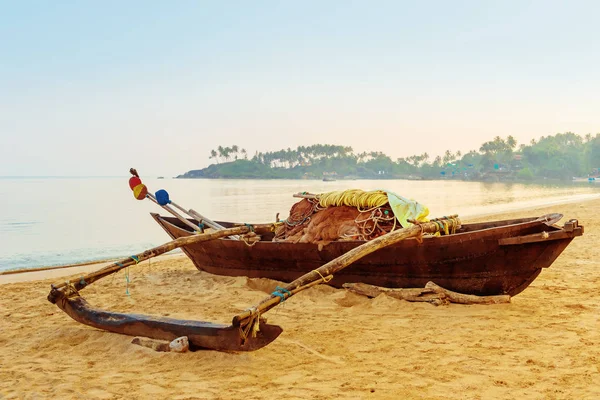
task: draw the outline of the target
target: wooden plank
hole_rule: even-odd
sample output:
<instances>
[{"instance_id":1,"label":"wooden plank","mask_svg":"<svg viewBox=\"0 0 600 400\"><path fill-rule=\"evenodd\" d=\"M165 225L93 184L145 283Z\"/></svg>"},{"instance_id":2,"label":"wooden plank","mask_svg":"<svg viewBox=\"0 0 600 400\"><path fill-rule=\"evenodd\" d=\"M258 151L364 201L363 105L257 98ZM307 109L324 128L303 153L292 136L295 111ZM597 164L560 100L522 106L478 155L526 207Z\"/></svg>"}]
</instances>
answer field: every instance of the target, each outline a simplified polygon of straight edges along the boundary
<instances>
[{"instance_id":1,"label":"wooden plank","mask_svg":"<svg viewBox=\"0 0 600 400\"><path fill-rule=\"evenodd\" d=\"M563 230L556 231L550 232L544 232L533 234L521 236L514 237L504 238L498 240L499 245L503 246L508 245L515 245L540 242L557 240L571 238L582 235L582 230L579 226L571 232L567 232Z\"/></svg>"}]
</instances>

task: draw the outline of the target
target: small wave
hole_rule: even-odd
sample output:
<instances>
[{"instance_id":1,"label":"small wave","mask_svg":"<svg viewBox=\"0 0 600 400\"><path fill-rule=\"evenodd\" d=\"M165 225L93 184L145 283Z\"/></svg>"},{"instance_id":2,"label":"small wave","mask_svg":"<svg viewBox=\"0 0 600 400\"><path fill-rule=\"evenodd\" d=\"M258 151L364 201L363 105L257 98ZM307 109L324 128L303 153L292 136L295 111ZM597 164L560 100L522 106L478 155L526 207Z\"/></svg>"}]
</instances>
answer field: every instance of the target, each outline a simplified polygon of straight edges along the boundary
<instances>
[{"instance_id":1,"label":"small wave","mask_svg":"<svg viewBox=\"0 0 600 400\"><path fill-rule=\"evenodd\" d=\"M25 221L23 222L10 222L4 223L4 225L11 226L29 226L36 225L40 223L39 221Z\"/></svg>"}]
</instances>

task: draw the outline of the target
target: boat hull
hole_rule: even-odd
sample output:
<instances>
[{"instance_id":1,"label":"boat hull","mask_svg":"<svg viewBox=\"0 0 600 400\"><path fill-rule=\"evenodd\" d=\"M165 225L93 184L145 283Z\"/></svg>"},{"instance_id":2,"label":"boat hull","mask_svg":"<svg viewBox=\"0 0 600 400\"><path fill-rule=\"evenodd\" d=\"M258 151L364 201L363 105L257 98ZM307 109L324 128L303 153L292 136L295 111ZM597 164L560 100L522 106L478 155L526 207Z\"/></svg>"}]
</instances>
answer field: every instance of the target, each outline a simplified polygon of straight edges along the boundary
<instances>
[{"instance_id":1,"label":"boat hull","mask_svg":"<svg viewBox=\"0 0 600 400\"><path fill-rule=\"evenodd\" d=\"M583 227L578 227L569 233L558 227L549 225L534 218L465 225L462 233L439 237L424 238L420 243L415 239L409 239L379 250L363 258L336 274L329 284L339 288L345 283L359 282L390 288L413 288L424 287L429 280L445 288L462 293L480 295L508 294L514 296L526 288L540 273L543 268L549 267L575 237L583 233ZM317 244L276 242L264 240L249 246L242 241L230 239L221 239L186 246L182 249L199 270L219 275L272 279L285 282L290 282L302 275L344 254L364 242L360 241L347 241L333 242L319 250ZM192 235L177 219L153 214L154 218L172 238ZM539 236L539 240L523 242L514 238ZM552 232L550 240L545 238L545 232ZM227 228L232 223L218 222Z\"/></svg>"}]
</instances>

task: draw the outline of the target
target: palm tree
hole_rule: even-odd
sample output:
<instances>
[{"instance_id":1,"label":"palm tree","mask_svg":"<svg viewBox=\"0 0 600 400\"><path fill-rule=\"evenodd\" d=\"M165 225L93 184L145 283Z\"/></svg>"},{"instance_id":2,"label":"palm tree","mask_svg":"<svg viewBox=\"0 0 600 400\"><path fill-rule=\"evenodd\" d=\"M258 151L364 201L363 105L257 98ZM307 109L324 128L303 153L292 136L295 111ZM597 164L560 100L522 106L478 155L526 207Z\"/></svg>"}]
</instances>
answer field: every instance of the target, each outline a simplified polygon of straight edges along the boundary
<instances>
[{"instance_id":1,"label":"palm tree","mask_svg":"<svg viewBox=\"0 0 600 400\"><path fill-rule=\"evenodd\" d=\"M217 162L218 165L218 163L217 152L215 150L211 150L211 154L209 158L210 159L214 158Z\"/></svg>"},{"instance_id":2,"label":"palm tree","mask_svg":"<svg viewBox=\"0 0 600 400\"><path fill-rule=\"evenodd\" d=\"M247 153L246 149L242 148L241 150L241 154L243 155L244 160L247 160Z\"/></svg>"},{"instance_id":3,"label":"palm tree","mask_svg":"<svg viewBox=\"0 0 600 400\"><path fill-rule=\"evenodd\" d=\"M223 150L223 156L225 157L226 161L230 161L229 160L232 150L230 147L225 147Z\"/></svg>"},{"instance_id":4,"label":"palm tree","mask_svg":"<svg viewBox=\"0 0 600 400\"><path fill-rule=\"evenodd\" d=\"M446 152L444 154L443 160L444 164L446 164L453 160L453 155L451 151L450 150L446 150Z\"/></svg>"}]
</instances>

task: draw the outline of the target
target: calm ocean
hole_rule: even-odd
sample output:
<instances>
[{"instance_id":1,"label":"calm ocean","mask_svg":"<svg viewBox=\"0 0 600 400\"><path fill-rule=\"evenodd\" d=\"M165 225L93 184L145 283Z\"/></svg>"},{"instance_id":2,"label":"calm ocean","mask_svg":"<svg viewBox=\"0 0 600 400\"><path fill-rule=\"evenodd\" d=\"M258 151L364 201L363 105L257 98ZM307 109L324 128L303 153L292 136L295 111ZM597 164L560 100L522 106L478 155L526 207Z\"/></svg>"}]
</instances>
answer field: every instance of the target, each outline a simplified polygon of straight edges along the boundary
<instances>
[{"instance_id":1,"label":"calm ocean","mask_svg":"<svg viewBox=\"0 0 600 400\"><path fill-rule=\"evenodd\" d=\"M135 201L128 185L128 177L118 178L0 178L0 270L36 268L45 266L62 265L132 255L169 240L167 234L149 217L149 212L165 212L149 200ZM432 217L455 213L465 216L495 212L579 199L600 198L600 185L593 184L556 186L448 181L363 180L330 182L295 180L211 180L143 179L150 190L166 189L171 194L171 199L186 208L192 208L212 219L242 222L273 222L278 211L282 219L286 217L292 204L297 201L291 194L304 191L315 193L354 188L367 190L386 189L416 200L428 206Z\"/></svg>"}]
</instances>

